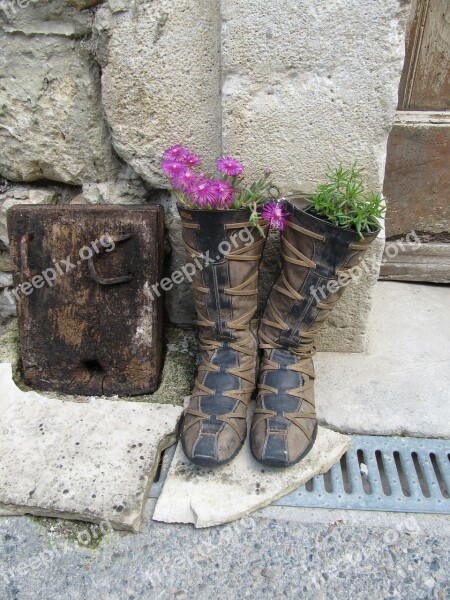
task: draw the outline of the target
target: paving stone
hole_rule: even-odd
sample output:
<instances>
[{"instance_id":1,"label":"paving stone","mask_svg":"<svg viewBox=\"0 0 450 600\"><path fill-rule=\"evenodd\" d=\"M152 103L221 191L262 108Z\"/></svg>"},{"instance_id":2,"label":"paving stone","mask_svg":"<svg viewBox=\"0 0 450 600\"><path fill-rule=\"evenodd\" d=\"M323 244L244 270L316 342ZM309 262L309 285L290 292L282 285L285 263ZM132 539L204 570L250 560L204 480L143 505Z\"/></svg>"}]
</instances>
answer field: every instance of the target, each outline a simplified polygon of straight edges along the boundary
<instances>
[{"instance_id":1,"label":"paving stone","mask_svg":"<svg viewBox=\"0 0 450 600\"><path fill-rule=\"evenodd\" d=\"M315 359L316 377L316 399L319 419L322 424L342 432L385 435L402 435L450 438L450 341L448 333L450 329L450 287L444 286L395 282L378 282L374 292L373 306L369 322L369 348L367 354L340 353L319 353Z\"/></svg>"},{"instance_id":2,"label":"paving stone","mask_svg":"<svg viewBox=\"0 0 450 600\"><path fill-rule=\"evenodd\" d=\"M141 403L130 401L112 401L100 398L88 398L85 402L65 401L44 396L35 392L23 392L13 383L11 363L0 363L1 394L0 399L0 507L4 513L29 514L68 518L98 523L107 522L111 527L136 531L140 529L146 493L157 468L160 452L175 441L178 422L182 412L179 406Z\"/></svg>"},{"instance_id":3,"label":"paving stone","mask_svg":"<svg viewBox=\"0 0 450 600\"><path fill-rule=\"evenodd\" d=\"M251 455L248 439L238 456L229 464L215 469L201 468L190 463L185 456L179 443L165 483L153 516L154 520L172 523L192 523L199 528L222 524L233 521L269 504L274 500L292 491L316 475L328 471L331 466L337 462L350 446L350 437L320 427L313 448L300 463L287 469L267 468L255 461Z\"/></svg>"}]
</instances>

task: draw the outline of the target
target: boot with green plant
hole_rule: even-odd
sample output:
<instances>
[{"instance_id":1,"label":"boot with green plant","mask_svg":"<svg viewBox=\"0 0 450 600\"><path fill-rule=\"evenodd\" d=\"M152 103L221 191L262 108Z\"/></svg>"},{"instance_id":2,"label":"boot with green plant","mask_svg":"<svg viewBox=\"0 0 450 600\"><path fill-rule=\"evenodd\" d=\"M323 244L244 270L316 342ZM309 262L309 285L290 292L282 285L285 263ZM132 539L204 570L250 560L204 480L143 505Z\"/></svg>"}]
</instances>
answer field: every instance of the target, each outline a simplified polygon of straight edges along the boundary
<instances>
[{"instance_id":1,"label":"boot with green plant","mask_svg":"<svg viewBox=\"0 0 450 600\"><path fill-rule=\"evenodd\" d=\"M251 430L251 449L255 458L266 466L283 467L295 464L305 456L313 446L317 430L314 396L314 382L315 376L312 358L315 353L314 341L319 331L340 299L353 273L353 268L359 264L368 248L379 233L379 219L385 214L381 195L365 191L364 173L355 163L347 170L341 164L335 170L329 170L326 183L319 185L314 196L293 195L284 202L284 220L281 224L283 264L279 276L271 291L261 323L259 334L260 347L263 351L259 380L257 402Z\"/></svg>"}]
</instances>

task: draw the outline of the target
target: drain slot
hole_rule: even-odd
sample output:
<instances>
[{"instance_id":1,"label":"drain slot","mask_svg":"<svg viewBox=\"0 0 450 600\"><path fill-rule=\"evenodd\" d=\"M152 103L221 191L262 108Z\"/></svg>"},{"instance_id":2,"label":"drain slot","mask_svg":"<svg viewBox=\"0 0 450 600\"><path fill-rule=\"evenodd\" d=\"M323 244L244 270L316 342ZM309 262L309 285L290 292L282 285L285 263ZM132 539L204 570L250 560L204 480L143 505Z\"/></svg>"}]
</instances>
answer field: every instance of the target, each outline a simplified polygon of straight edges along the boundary
<instances>
[{"instance_id":1,"label":"drain slot","mask_svg":"<svg viewBox=\"0 0 450 600\"><path fill-rule=\"evenodd\" d=\"M403 494L407 497L411 496L411 494L405 474L399 452L394 450L393 455L395 464L399 478L400 483Z\"/></svg>"},{"instance_id":2,"label":"drain slot","mask_svg":"<svg viewBox=\"0 0 450 600\"><path fill-rule=\"evenodd\" d=\"M382 454L379 450L375 450L375 455L379 474L383 492L387 496L391 496L392 492L389 484L389 480L385 470Z\"/></svg>"},{"instance_id":3,"label":"drain slot","mask_svg":"<svg viewBox=\"0 0 450 600\"><path fill-rule=\"evenodd\" d=\"M430 453L430 460L432 464L435 474L442 496L447 499L449 498L449 491L446 486L445 481L440 470L438 462L434 453Z\"/></svg>"},{"instance_id":4,"label":"drain slot","mask_svg":"<svg viewBox=\"0 0 450 600\"><path fill-rule=\"evenodd\" d=\"M346 458L346 454L344 454L341 459L340 462L340 466L343 482L344 493L350 494L352 492L352 488L351 483L349 477L347 462Z\"/></svg>"}]
</instances>

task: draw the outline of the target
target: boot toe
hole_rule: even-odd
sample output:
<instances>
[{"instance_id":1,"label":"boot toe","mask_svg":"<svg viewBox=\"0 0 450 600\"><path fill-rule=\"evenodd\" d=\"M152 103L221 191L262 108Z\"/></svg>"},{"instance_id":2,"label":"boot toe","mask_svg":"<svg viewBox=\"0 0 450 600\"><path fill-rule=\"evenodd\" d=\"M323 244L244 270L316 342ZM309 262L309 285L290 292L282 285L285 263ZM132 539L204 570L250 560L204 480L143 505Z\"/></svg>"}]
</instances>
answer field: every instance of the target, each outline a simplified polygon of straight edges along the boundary
<instances>
[{"instance_id":1,"label":"boot toe","mask_svg":"<svg viewBox=\"0 0 450 600\"><path fill-rule=\"evenodd\" d=\"M236 456L242 447L246 436L246 427L243 429L242 438L238 436L234 429L226 423L221 425L220 430L215 432L207 431L209 432L202 431L202 422L183 432L181 438L183 450L187 458L195 465L206 467L217 467L228 463ZM195 432L189 431L194 427L198 430Z\"/></svg>"},{"instance_id":2,"label":"boot toe","mask_svg":"<svg viewBox=\"0 0 450 600\"><path fill-rule=\"evenodd\" d=\"M288 467L298 463L302 459L306 456L313 446L316 437L317 429L317 423L315 425L310 439L298 428L292 424L288 424L285 430L278 431L271 428L270 419L266 419L266 423L260 423L251 429L251 449L253 457L259 462L265 466L281 468Z\"/></svg>"}]
</instances>

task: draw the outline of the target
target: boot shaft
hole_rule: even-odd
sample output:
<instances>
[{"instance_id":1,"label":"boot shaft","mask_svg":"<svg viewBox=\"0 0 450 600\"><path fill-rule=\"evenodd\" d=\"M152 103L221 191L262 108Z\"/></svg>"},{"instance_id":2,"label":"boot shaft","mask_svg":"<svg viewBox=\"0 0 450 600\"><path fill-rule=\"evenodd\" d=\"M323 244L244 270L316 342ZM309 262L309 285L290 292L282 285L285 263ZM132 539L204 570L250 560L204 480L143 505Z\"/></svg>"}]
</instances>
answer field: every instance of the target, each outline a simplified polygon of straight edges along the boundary
<instances>
[{"instance_id":1,"label":"boot shaft","mask_svg":"<svg viewBox=\"0 0 450 600\"><path fill-rule=\"evenodd\" d=\"M178 206L182 222L183 241L187 251L188 261L195 265L196 269L193 280L193 285L198 319L197 323L201 330L201 337L207 337L225 343L242 339L242 333L254 325L254 317L257 307L258 281L258 270L265 242L265 239L249 220L251 212L247 209L217 211L190 209ZM268 230L268 224L263 222L263 229Z\"/></svg>"},{"instance_id":2,"label":"boot shaft","mask_svg":"<svg viewBox=\"0 0 450 600\"><path fill-rule=\"evenodd\" d=\"M290 214L282 235L282 248L283 262L280 274L271 292L260 332L265 343L273 346L308 354L313 351L312 342L315 336L344 292L352 277L352 269L361 262L366 251L380 231L373 232L361 239L356 231L342 229L304 210L307 204L307 196L298 196L290 197L285 206Z\"/></svg>"},{"instance_id":3,"label":"boot shaft","mask_svg":"<svg viewBox=\"0 0 450 600\"><path fill-rule=\"evenodd\" d=\"M257 370L258 352L255 315L257 307L258 279L258 268L264 245L265 239L250 222L250 210L231 210L217 211L188 209L179 206L183 229L183 238L189 260L197 266L193 281L199 330L199 346L201 350L196 380L183 425L182 444L186 456L196 464L203 466L215 466L229 462L241 448L246 436L247 406L254 390Z\"/></svg>"}]
</instances>

